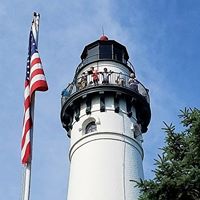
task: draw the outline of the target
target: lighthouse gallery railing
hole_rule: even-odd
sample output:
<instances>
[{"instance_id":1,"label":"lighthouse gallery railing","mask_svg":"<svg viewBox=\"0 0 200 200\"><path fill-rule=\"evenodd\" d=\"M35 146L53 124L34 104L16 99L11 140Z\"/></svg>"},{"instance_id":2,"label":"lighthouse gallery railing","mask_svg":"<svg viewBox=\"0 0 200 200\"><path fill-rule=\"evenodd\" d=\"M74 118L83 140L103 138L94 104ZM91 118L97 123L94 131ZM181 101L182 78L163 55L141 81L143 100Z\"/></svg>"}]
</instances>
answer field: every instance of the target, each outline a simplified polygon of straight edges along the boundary
<instances>
[{"instance_id":1,"label":"lighthouse gallery railing","mask_svg":"<svg viewBox=\"0 0 200 200\"><path fill-rule=\"evenodd\" d=\"M149 92L148 94L149 90L148 89L144 87L144 85L139 82L139 81L135 79L135 81L134 85L132 84L130 84L130 76L129 76L126 74L108 71L108 81L109 82L105 83L104 82L103 72L98 72L98 82L96 85L93 81L93 78L91 74L85 74L84 77L80 77L76 79L71 83L68 86L65 90L69 91L66 93L69 95L63 95L63 97L66 97L74 93L89 87L93 87L99 85L116 85L121 87L125 87L137 92L141 95L145 97L148 103L150 103Z\"/></svg>"}]
</instances>

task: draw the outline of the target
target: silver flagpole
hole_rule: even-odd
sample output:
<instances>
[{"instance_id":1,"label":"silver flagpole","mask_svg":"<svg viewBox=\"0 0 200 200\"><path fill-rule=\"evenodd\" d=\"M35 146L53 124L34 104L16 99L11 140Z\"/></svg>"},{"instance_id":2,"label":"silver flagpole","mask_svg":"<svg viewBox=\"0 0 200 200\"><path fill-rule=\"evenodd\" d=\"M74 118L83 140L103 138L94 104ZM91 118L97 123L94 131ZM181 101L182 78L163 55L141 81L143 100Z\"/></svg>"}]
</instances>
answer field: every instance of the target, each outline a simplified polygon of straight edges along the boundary
<instances>
[{"instance_id":1,"label":"silver flagpole","mask_svg":"<svg viewBox=\"0 0 200 200\"><path fill-rule=\"evenodd\" d=\"M28 200L30 199L30 195L31 177L31 164L32 160L33 146L33 133L34 115L35 98L35 94L34 92L31 98L31 111L32 127L30 131L30 135L31 151L31 157L29 161L25 166L24 164L23 182L22 200ZM37 48L38 47L38 43L39 27L39 23L40 17L39 13L34 12L33 15L33 19L31 28L36 44Z\"/></svg>"}]
</instances>

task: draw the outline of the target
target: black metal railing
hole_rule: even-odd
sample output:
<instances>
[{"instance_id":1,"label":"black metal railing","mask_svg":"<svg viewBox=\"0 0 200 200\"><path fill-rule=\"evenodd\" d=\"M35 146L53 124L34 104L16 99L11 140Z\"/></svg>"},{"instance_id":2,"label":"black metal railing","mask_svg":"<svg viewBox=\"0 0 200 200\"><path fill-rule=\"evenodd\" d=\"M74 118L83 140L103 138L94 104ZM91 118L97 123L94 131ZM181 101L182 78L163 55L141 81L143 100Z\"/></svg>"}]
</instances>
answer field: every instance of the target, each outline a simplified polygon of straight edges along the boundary
<instances>
[{"instance_id":1,"label":"black metal railing","mask_svg":"<svg viewBox=\"0 0 200 200\"><path fill-rule=\"evenodd\" d=\"M92 87L100 85L116 85L121 87L125 87L137 92L146 98L147 102L150 103L149 93L148 92L149 90L142 85L138 80L132 78L126 74L116 72L108 71L107 73L103 72L98 72L97 74L98 80L94 82L94 78L92 74L82 74L82 76L76 79L64 90L63 91L62 96L65 98L69 97L72 94L79 91L89 87Z\"/></svg>"}]
</instances>

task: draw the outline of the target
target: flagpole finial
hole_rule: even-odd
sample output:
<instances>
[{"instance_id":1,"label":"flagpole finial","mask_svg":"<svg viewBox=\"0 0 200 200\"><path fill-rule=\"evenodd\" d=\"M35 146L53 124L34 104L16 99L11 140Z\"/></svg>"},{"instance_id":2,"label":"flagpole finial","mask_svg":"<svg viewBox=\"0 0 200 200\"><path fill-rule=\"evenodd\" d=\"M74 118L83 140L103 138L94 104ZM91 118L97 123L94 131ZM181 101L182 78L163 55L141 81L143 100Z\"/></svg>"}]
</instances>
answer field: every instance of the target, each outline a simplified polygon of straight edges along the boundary
<instances>
[{"instance_id":1,"label":"flagpole finial","mask_svg":"<svg viewBox=\"0 0 200 200\"><path fill-rule=\"evenodd\" d=\"M34 12L33 15L35 17L40 17L40 14L36 12Z\"/></svg>"}]
</instances>

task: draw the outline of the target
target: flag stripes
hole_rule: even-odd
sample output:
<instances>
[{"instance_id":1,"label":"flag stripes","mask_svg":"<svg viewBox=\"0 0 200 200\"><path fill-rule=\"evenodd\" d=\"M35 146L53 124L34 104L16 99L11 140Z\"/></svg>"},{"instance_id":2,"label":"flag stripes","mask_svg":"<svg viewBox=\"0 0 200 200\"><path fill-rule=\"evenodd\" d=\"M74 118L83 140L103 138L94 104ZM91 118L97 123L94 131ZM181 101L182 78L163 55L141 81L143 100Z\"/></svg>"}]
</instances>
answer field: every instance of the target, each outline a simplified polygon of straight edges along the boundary
<instances>
[{"instance_id":1,"label":"flag stripes","mask_svg":"<svg viewBox=\"0 0 200 200\"><path fill-rule=\"evenodd\" d=\"M35 15L35 19L33 21L30 33L29 40L29 47L27 63L26 72L25 84L24 95L24 108L23 129L22 133L21 150L21 160L23 164L28 164L31 160L31 133L33 126L32 117L31 115L32 113L33 95L35 91L44 91L48 90L48 87L42 66L41 60L37 49L36 38L35 38L37 34L37 30L36 28L38 24L36 17L39 17Z\"/></svg>"}]
</instances>

